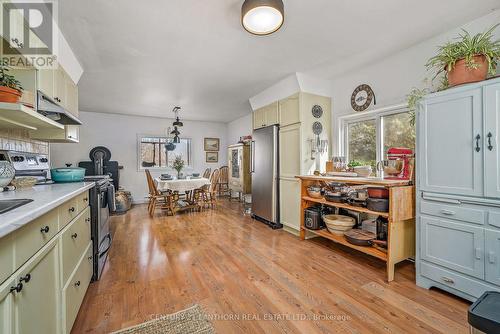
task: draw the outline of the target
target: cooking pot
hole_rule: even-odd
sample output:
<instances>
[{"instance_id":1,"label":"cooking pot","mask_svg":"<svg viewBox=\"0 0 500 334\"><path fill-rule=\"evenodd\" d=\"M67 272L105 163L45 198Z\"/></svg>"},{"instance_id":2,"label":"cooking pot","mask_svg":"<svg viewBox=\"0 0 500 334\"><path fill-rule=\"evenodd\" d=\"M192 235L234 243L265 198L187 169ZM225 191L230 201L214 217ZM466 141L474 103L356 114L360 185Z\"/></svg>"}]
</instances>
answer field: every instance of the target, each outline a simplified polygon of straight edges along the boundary
<instances>
[{"instance_id":1,"label":"cooking pot","mask_svg":"<svg viewBox=\"0 0 500 334\"><path fill-rule=\"evenodd\" d=\"M389 191L387 188L377 187L368 187L367 189L368 193L368 197L373 198L389 198Z\"/></svg>"},{"instance_id":2,"label":"cooking pot","mask_svg":"<svg viewBox=\"0 0 500 334\"><path fill-rule=\"evenodd\" d=\"M367 208L370 210L380 212L388 212L389 210L389 201L388 199L378 198L368 198L367 201Z\"/></svg>"},{"instance_id":3,"label":"cooking pot","mask_svg":"<svg viewBox=\"0 0 500 334\"><path fill-rule=\"evenodd\" d=\"M76 167L67 167L63 168L57 168L51 169L51 177L53 181L57 183L72 182L81 182L84 180L85 170L84 168Z\"/></svg>"}]
</instances>

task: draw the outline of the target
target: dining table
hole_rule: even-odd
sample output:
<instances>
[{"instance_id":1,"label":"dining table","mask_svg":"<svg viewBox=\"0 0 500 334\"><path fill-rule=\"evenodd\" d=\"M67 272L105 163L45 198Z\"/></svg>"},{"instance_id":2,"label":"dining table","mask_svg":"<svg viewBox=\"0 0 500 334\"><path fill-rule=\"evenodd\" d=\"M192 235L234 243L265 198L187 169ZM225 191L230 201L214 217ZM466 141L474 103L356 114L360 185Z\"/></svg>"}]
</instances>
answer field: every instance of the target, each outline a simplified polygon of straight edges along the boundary
<instances>
[{"instance_id":1,"label":"dining table","mask_svg":"<svg viewBox=\"0 0 500 334\"><path fill-rule=\"evenodd\" d=\"M182 210L196 208L200 208L199 198L196 198L195 191L204 187L210 185L210 180L202 177L188 177L181 179L174 178L170 179L159 177L155 179L157 190L161 192L169 192L173 194L173 200L169 203L167 208L173 212L176 212ZM183 198L182 194L186 196Z\"/></svg>"}]
</instances>

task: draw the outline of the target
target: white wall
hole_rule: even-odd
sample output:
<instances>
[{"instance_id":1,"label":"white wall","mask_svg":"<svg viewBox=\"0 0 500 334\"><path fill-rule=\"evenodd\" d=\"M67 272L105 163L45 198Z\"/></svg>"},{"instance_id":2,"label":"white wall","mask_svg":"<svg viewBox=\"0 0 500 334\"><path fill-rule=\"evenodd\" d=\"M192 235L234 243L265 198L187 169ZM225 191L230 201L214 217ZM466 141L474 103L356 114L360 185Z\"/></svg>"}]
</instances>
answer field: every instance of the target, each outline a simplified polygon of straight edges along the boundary
<instances>
[{"instance_id":1,"label":"white wall","mask_svg":"<svg viewBox=\"0 0 500 334\"><path fill-rule=\"evenodd\" d=\"M138 171L137 150L137 134L165 135L165 129L173 123L171 119L86 112L80 112L80 118L83 123L80 132L80 144L50 144L51 162L53 167L65 166L65 162L77 165L79 161L89 161L88 153L94 146L104 146L110 149L112 155L112 159L117 161L124 166L120 173L120 184L127 190L131 191L135 202L142 202L148 191L144 171ZM184 121L184 126L180 129L182 138L192 138L192 150L193 170L202 173L207 166L213 169L223 165L227 165L227 124L215 122ZM211 137L220 138L219 163L208 164L205 162L204 137ZM161 171L152 171L153 176L159 175Z\"/></svg>"},{"instance_id":2,"label":"white wall","mask_svg":"<svg viewBox=\"0 0 500 334\"><path fill-rule=\"evenodd\" d=\"M421 43L366 66L334 78L332 82L333 122L333 131L334 155L338 150L338 116L353 113L350 103L351 94L357 85L364 83L369 84L375 92L377 100L377 106L372 106L367 110L398 103L404 102L412 87L425 88L423 81L426 77L431 79L433 74L427 73L425 65L428 59L436 53L437 47L447 41L457 37L460 32L460 27L427 40ZM500 23L500 9L464 25L463 28L473 34L484 31L495 24ZM496 39L500 39L500 27L495 31Z\"/></svg>"},{"instance_id":3,"label":"white wall","mask_svg":"<svg viewBox=\"0 0 500 334\"><path fill-rule=\"evenodd\" d=\"M246 115L231 122L227 123L228 128L228 132L227 136L229 145L236 144L239 140L241 136L251 135L253 131L252 126L252 112Z\"/></svg>"}]
</instances>

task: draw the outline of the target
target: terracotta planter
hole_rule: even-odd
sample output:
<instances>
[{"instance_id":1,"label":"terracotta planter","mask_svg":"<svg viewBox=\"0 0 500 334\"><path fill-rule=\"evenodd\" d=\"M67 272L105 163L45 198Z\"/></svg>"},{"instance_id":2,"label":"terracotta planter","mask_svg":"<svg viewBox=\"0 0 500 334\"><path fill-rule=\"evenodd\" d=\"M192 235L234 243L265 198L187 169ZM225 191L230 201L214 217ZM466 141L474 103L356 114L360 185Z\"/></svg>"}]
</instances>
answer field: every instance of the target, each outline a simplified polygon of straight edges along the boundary
<instances>
[{"instance_id":1,"label":"terracotta planter","mask_svg":"<svg viewBox=\"0 0 500 334\"><path fill-rule=\"evenodd\" d=\"M22 93L14 89L4 86L0 86L0 102L13 103L18 103Z\"/></svg>"},{"instance_id":2,"label":"terracotta planter","mask_svg":"<svg viewBox=\"0 0 500 334\"><path fill-rule=\"evenodd\" d=\"M485 56L481 55L473 56L474 63L478 64L478 68L474 69L467 68L466 64L464 59L461 59L456 62L454 68L448 72L448 81L450 86L454 86L467 83L478 82L486 79L488 72L488 63Z\"/></svg>"}]
</instances>

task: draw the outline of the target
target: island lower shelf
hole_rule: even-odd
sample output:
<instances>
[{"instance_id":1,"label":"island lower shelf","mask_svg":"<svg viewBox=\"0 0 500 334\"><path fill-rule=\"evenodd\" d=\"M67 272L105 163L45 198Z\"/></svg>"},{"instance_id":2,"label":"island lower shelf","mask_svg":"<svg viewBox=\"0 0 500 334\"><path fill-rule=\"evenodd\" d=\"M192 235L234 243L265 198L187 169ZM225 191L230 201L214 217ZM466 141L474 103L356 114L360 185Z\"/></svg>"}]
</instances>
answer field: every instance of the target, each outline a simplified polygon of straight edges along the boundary
<instances>
[{"instance_id":1,"label":"island lower shelf","mask_svg":"<svg viewBox=\"0 0 500 334\"><path fill-rule=\"evenodd\" d=\"M387 261L387 253L378 249L374 247L368 246L358 246L350 243L345 239L343 235L338 235L331 233L325 229L319 230L314 230L303 228L307 231L314 234L319 236L324 237L335 242L357 250L366 254L368 254L382 260Z\"/></svg>"},{"instance_id":2,"label":"island lower shelf","mask_svg":"<svg viewBox=\"0 0 500 334\"><path fill-rule=\"evenodd\" d=\"M395 264L415 256L415 188L410 182L387 180L372 178L348 178L305 176L297 176L301 183L300 239L305 240L306 232L329 239L334 242L377 258L386 262L387 281L391 282L394 278ZM360 246L349 243L343 235L332 234L327 230L310 230L304 226L304 213L307 208L318 204L340 208L386 218L388 222L387 251L371 246ZM323 198L315 198L308 196L307 187L311 185L322 186L327 182L340 182L349 185L362 185L371 186L375 185L387 188L389 192L389 212L376 212L363 207L358 207L343 203L330 202Z\"/></svg>"}]
</instances>

